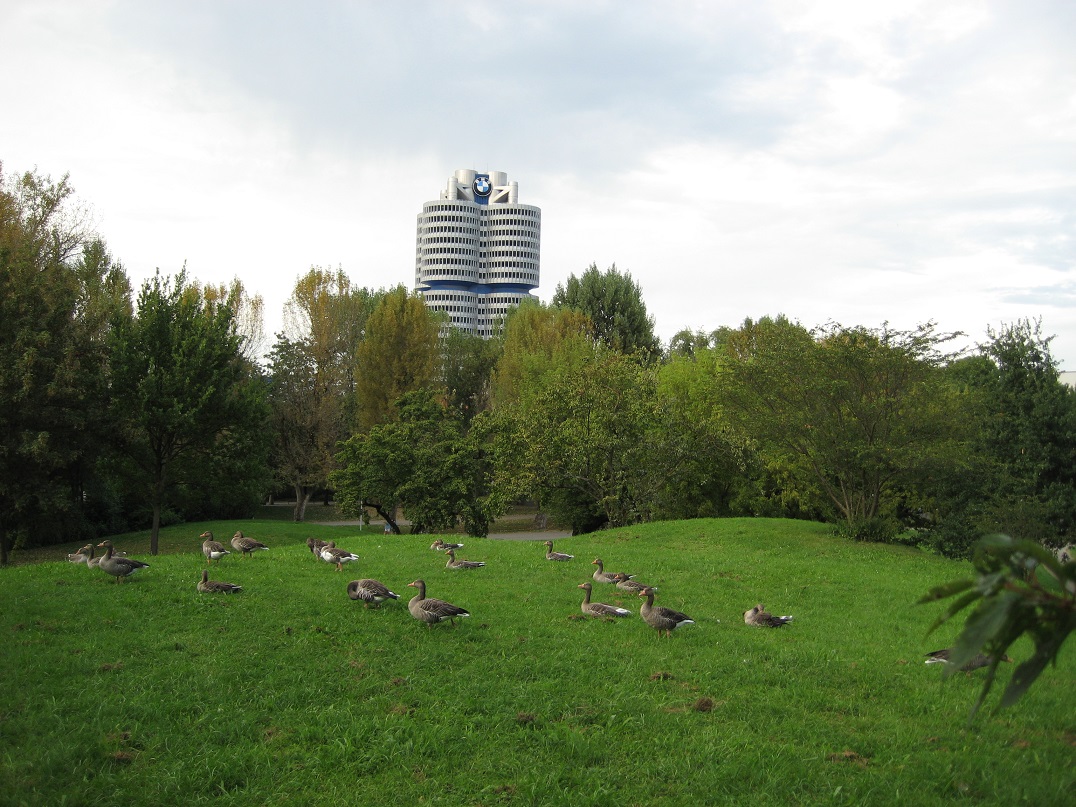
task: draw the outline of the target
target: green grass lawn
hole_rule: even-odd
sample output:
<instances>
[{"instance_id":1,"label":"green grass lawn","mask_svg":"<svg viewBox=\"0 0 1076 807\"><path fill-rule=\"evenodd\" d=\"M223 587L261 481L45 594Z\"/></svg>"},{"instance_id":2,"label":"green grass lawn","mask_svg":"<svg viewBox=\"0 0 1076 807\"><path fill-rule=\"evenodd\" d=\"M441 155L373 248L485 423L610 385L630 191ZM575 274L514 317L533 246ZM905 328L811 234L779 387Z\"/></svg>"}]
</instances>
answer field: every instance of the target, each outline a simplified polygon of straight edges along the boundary
<instances>
[{"instance_id":1,"label":"green grass lawn","mask_svg":"<svg viewBox=\"0 0 1076 807\"><path fill-rule=\"evenodd\" d=\"M557 805L1076 804L1076 661L1071 645L1016 707L990 714L1012 669L1007 665L987 706L970 728L966 721L983 673L947 678L922 655L953 640L959 624L924 635L944 604L913 605L932 586L968 574L969 566L897 547L843 543L823 525L781 520L733 519L658 523L558 540L556 549L577 555L570 563L547 563L541 542L466 539L460 557L488 562L482 570L449 571L427 536L386 536L377 528L301 525L275 520L189 524L163 530L160 556L148 557L146 533L113 539L151 566L124 583L61 559L73 546L48 550L52 560L0 569L4 637L0 645L0 804L56 805L321 804ZM631 608L633 617L611 621L582 619L578 606L598 555L609 571L626 571L659 588L657 602L685 611L697 622L663 640L638 617L639 599L595 583L595 599ZM225 542L237 528L272 547L247 560L233 555L213 565L211 576L245 586L237 595L199 595L194 587L205 564L198 535L207 528ZM430 594L471 610L458 627L421 625L407 612L408 582L424 578ZM402 597L370 611L346 597L349 579L376 576ZM309 534L330 540L362 557L341 572L311 556L303 542ZM767 630L744 626L741 612L759 601L796 620L785 629Z\"/></svg>"}]
</instances>

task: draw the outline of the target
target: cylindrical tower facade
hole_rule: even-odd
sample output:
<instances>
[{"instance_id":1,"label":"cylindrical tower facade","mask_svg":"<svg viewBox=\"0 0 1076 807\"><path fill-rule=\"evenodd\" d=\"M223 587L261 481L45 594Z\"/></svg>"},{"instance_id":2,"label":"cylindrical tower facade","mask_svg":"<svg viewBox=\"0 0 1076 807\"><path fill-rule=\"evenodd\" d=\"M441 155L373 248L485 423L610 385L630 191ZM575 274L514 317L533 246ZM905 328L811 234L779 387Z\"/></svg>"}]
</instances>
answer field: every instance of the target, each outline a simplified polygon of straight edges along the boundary
<instances>
[{"instance_id":1,"label":"cylindrical tower facade","mask_svg":"<svg viewBox=\"0 0 1076 807\"><path fill-rule=\"evenodd\" d=\"M531 292L539 286L540 262L541 210L537 207L518 204L518 182L509 183L505 172L480 173L470 169L460 169L451 177L439 200L424 203L417 222L416 267L415 287L423 296L428 307L445 313L452 326L483 337L490 336L509 308L532 296Z\"/></svg>"}]
</instances>

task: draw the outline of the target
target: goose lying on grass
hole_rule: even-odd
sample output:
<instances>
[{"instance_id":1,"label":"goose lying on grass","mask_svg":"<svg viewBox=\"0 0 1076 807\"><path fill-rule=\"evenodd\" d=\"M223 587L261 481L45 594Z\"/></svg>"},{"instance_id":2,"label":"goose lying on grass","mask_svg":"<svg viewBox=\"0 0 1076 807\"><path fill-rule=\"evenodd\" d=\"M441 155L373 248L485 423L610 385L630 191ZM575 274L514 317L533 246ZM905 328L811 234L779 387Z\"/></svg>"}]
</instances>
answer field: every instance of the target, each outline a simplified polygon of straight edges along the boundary
<instances>
[{"instance_id":1,"label":"goose lying on grass","mask_svg":"<svg viewBox=\"0 0 1076 807\"><path fill-rule=\"evenodd\" d=\"M85 551L87 547L91 547L91 545L87 545L74 552L66 555L68 562L79 564L80 563L86 563L90 556L90 554Z\"/></svg>"},{"instance_id":2,"label":"goose lying on grass","mask_svg":"<svg viewBox=\"0 0 1076 807\"><path fill-rule=\"evenodd\" d=\"M794 619L791 615L781 616L775 616L765 611L765 606L762 604L758 604L744 613L744 620L746 624L761 627L770 627L774 628L781 627Z\"/></svg>"},{"instance_id":3,"label":"goose lying on grass","mask_svg":"<svg viewBox=\"0 0 1076 807\"><path fill-rule=\"evenodd\" d=\"M480 568L486 565L485 562L473 561L460 559L456 560L453 548L446 551L449 558L445 568L454 569L471 569Z\"/></svg>"},{"instance_id":4,"label":"goose lying on grass","mask_svg":"<svg viewBox=\"0 0 1076 807\"><path fill-rule=\"evenodd\" d=\"M426 586L424 580L418 579L407 585L417 589L418 593L409 601L408 606L409 611L414 618L425 623L429 626L447 620L455 626L455 619L471 616L467 610L442 600L426 597Z\"/></svg>"},{"instance_id":5,"label":"goose lying on grass","mask_svg":"<svg viewBox=\"0 0 1076 807\"><path fill-rule=\"evenodd\" d=\"M203 538L202 551L207 560L208 565L214 560L218 560L231 553L225 547L222 543L214 539L212 532L207 531L198 536Z\"/></svg>"},{"instance_id":6,"label":"goose lying on grass","mask_svg":"<svg viewBox=\"0 0 1076 807\"><path fill-rule=\"evenodd\" d=\"M617 583L618 575L624 573L617 573L605 572L603 568L603 562L600 558L596 558L591 562L598 567L591 577L597 582L604 583ZM630 579L636 575L630 575L624 574L624 577Z\"/></svg>"},{"instance_id":7,"label":"goose lying on grass","mask_svg":"<svg viewBox=\"0 0 1076 807\"><path fill-rule=\"evenodd\" d=\"M552 541L545 541L544 544L547 548L546 559L550 561L568 561L573 559L574 555L561 552L556 552L552 549L554 545Z\"/></svg>"},{"instance_id":8,"label":"goose lying on grass","mask_svg":"<svg viewBox=\"0 0 1076 807\"><path fill-rule=\"evenodd\" d=\"M618 573L614 576L616 579L616 588L625 591L635 594L638 594L649 586L634 580L622 573ZM658 587L650 587L656 592Z\"/></svg>"},{"instance_id":9,"label":"goose lying on grass","mask_svg":"<svg viewBox=\"0 0 1076 807\"><path fill-rule=\"evenodd\" d=\"M988 666L993 663L993 657L982 653L979 653L959 668L961 671L968 672ZM927 658L924 664L945 664L949 666L953 648L947 648L939 650L933 651L926 654ZM1002 657L1002 661L1011 663L1013 659L1007 655Z\"/></svg>"},{"instance_id":10,"label":"goose lying on grass","mask_svg":"<svg viewBox=\"0 0 1076 807\"><path fill-rule=\"evenodd\" d=\"M641 607L640 614L646 623L658 631L660 635L663 631L666 637L670 637L673 630L687 624L695 624L693 620L683 613L667 607L653 605L655 590L651 587L645 587L637 595L647 599Z\"/></svg>"},{"instance_id":11,"label":"goose lying on grass","mask_svg":"<svg viewBox=\"0 0 1076 807\"><path fill-rule=\"evenodd\" d=\"M143 568L148 568L149 564L130 558L114 555L114 548L111 541L106 540L96 546L105 548L105 553L98 562L97 567L116 578L117 583L122 582L122 579L134 573Z\"/></svg>"},{"instance_id":12,"label":"goose lying on grass","mask_svg":"<svg viewBox=\"0 0 1076 807\"><path fill-rule=\"evenodd\" d=\"M577 588L583 589L585 593L581 608L582 613L589 616L598 617L626 617L632 614L630 610L604 603L590 601L592 589L592 584L588 582L578 585Z\"/></svg>"},{"instance_id":13,"label":"goose lying on grass","mask_svg":"<svg viewBox=\"0 0 1076 807\"><path fill-rule=\"evenodd\" d=\"M364 602L365 609L369 607L371 603L378 607L385 599L399 599L399 595L391 591L382 583L375 579L361 579L349 582L347 586L347 592L350 599Z\"/></svg>"},{"instance_id":14,"label":"goose lying on grass","mask_svg":"<svg viewBox=\"0 0 1076 807\"><path fill-rule=\"evenodd\" d=\"M199 593L233 593L242 591L242 586L227 582L221 581L212 581L208 579L208 569L203 569L201 579L196 586Z\"/></svg>"},{"instance_id":15,"label":"goose lying on grass","mask_svg":"<svg viewBox=\"0 0 1076 807\"><path fill-rule=\"evenodd\" d=\"M261 542L245 536L241 531L237 531L231 539L231 544L233 548L242 553L244 557L250 556L253 552L263 550L269 550L268 546Z\"/></svg>"}]
</instances>

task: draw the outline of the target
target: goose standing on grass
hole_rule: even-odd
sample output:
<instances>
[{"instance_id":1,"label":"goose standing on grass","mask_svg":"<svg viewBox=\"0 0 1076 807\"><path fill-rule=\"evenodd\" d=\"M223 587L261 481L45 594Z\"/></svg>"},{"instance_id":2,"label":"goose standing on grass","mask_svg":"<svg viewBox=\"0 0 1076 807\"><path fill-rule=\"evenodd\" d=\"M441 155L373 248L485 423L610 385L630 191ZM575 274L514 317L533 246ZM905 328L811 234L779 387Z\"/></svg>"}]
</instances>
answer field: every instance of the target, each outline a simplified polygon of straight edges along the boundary
<instances>
[{"instance_id":1,"label":"goose standing on grass","mask_svg":"<svg viewBox=\"0 0 1076 807\"><path fill-rule=\"evenodd\" d=\"M485 566L485 562L466 560L461 559L457 560L455 557L455 553L454 549L448 549L447 552L449 559L446 564L446 568L453 569L473 569Z\"/></svg>"},{"instance_id":2,"label":"goose standing on grass","mask_svg":"<svg viewBox=\"0 0 1076 807\"><path fill-rule=\"evenodd\" d=\"M598 567L591 577L597 582L604 583L617 583L618 575L623 573L613 573L605 572L603 568L603 562L600 558L596 558L591 562ZM630 579L636 575L630 575L624 574L624 577Z\"/></svg>"},{"instance_id":3,"label":"goose standing on grass","mask_svg":"<svg viewBox=\"0 0 1076 807\"><path fill-rule=\"evenodd\" d=\"M106 540L96 546L105 548L105 552L98 562L97 567L116 578L117 583L122 582L122 579L134 573L143 568L148 568L149 564L127 557L114 555L114 547L110 540Z\"/></svg>"},{"instance_id":4,"label":"goose standing on grass","mask_svg":"<svg viewBox=\"0 0 1076 807\"><path fill-rule=\"evenodd\" d=\"M460 543L447 543L438 537L431 545L430 548L434 550L443 551L451 549L454 550L463 548L464 544Z\"/></svg>"},{"instance_id":5,"label":"goose standing on grass","mask_svg":"<svg viewBox=\"0 0 1076 807\"><path fill-rule=\"evenodd\" d=\"M349 582L347 586L347 592L350 599L362 601L365 609L369 607L371 603L378 607L385 599L399 599L399 595L391 591L382 583L375 579L361 579Z\"/></svg>"},{"instance_id":6,"label":"goose standing on grass","mask_svg":"<svg viewBox=\"0 0 1076 807\"><path fill-rule=\"evenodd\" d=\"M584 590L584 597L581 607L582 613L589 616L600 617L626 617L632 614L630 610L604 603L590 601L592 586L591 582L585 582L576 587Z\"/></svg>"},{"instance_id":7,"label":"goose standing on grass","mask_svg":"<svg viewBox=\"0 0 1076 807\"><path fill-rule=\"evenodd\" d=\"M315 559L320 558L320 553L328 544L328 543L319 539L311 537L306 538L306 544Z\"/></svg>"},{"instance_id":8,"label":"goose standing on grass","mask_svg":"<svg viewBox=\"0 0 1076 807\"><path fill-rule=\"evenodd\" d=\"M269 550L268 546L261 542L245 536L241 531L237 531L231 539L231 545L238 551L242 552L244 557L250 556L254 552L262 550Z\"/></svg>"},{"instance_id":9,"label":"goose standing on grass","mask_svg":"<svg viewBox=\"0 0 1076 807\"><path fill-rule=\"evenodd\" d=\"M467 610L442 600L426 597L426 586L424 580L418 579L407 585L418 589L418 593L409 601L408 606L409 611L414 618L425 623L429 626L444 621L450 621L455 627L455 619L469 617L470 613Z\"/></svg>"},{"instance_id":10,"label":"goose standing on grass","mask_svg":"<svg viewBox=\"0 0 1076 807\"><path fill-rule=\"evenodd\" d=\"M210 581L208 578L208 569L203 569L201 579L196 586L199 593L235 593L243 590L242 586L227 582L221 581Z\"/></svg>"},{"instance_id":11,"label":"goose standing on grass","mask_svg":"<svg viewBox=\"0 0 1076 807\"><path fill-rule=\"evenodd\" d=\"M638 594L649 586L634 580L622 573L618 573L613 576L616 578L616 588L625 591L635 594ZM650 586L656 593L657 587Z\"/></svg>"},{"instance_id":12,"label":"goose standing on grass","mask_svg":"<svg viewBox=\"0 0 1076 807\"><path fill-rule=\"evenodd\" d=\"M993 663L993 657L982 653L978 653L959 668L961 671L968 672L988 666ZM924 664L937 664L937 663L949 665L953 649L952 647L930 652L926 654L927 658ZM1006 654L1001 660L1010 663L1014 660Z\"/></svg>"},{"instance_id":13,"label":"goose standing on grass","mask_svg":"<svg viewBox=\"0 0 1076 807\"><path fill-rule=\"evenodd\" d=\"M791 615L779 616L775 616L765 611L765 606L761 603L744 612L744 620L746 624L761 627L769 627L776 628L781 627L794 619Z\"/></svg>"},{"instance_id":14,"label":"goose standing on grass","mask_svg":"<svg viewBox=\"0 0 1076 807\"><path fill-rule=\"evenodd\" d=\"M358 556L345 550L336 547L335 542L331 541L320 550L320 556L323 561L337 565L337 571L341 571L344 563L360 560Z\"/></svg>"},{"instance_id":15,"label":"goose standing on grass","mask_svg":"<svg viewBox=\"0 0 1076 807\"><path fill-rule=\"evenodd\" d=\"M573 559L574 555L561 552L556 552L552 549L554 545L552 541L548 540L543 543L547 547L546 559L550 561L568 561Z\"/></svg>"},{"instance_id":16,"label":"goose standing on grass","mask_svg":"<svg viewBox=\"0 0 1076 807\"><path fill-rule=\"evenodd\" d=\"M651 587L645 587L638 593L638 597L645 597L647 601L641 606L640 614L646 623L658 631L660 636L663 631L666 637L670 637L673 630L687 624L696 624L693 620L683 613L667 607L653 605L655 589Z\"/></svg>"},{"instance_id":17,"label":"goose standing on grass","mask_svg":"<svg viewBox=\"0 0 1076 807\"><path fill-rule=\"evenodd\" d=\"M218 560L231 553L225 547L222 543L214 539L212 532L207 531L202 533L199 537L203 538L202 551L207 560L207 566L214 560Z\"/></svg>"}]
</instances>

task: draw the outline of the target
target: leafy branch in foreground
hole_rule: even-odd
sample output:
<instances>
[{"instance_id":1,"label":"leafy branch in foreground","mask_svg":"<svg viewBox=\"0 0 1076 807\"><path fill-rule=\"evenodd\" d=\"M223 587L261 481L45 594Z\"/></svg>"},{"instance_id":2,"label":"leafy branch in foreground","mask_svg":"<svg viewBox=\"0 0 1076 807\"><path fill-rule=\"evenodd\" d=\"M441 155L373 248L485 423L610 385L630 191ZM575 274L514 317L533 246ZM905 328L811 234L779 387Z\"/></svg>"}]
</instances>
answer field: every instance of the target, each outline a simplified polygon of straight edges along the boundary
<instances>
[{"instance_id":1,"label":"leafy branch in foreground","mask_svg":"<svg viewBox=\"0 0 1076 807\"><path fill-rule=\"evenodd\" d=\"M1051 552L1035 542L1014 540L1010 536L997 534L984 537L978 544L973 561L977 574L975 579L954 581L934 588L919 600L920 604L960 595L932 625L928 634L967 607L979 603L967 619L950 657L945 674L949 676L982 651L991 659L984 686L969 716L972 720L992 687L998 666L1010 646L1025 633L1034 641L1034 654L1017 666L996 711L1013 704L1027 691L1049 663L1055 663L1061 646L1076 626L1076 562L1061 563Z\"/></svg>"}]
</instances>

